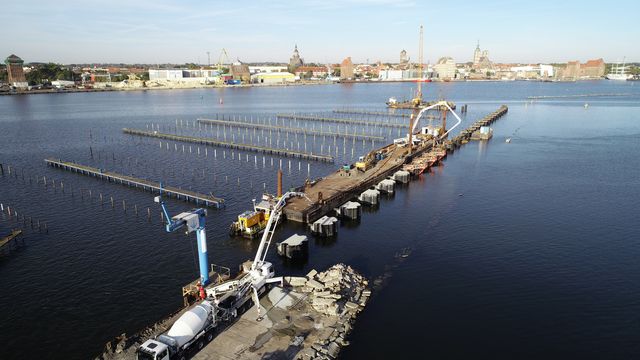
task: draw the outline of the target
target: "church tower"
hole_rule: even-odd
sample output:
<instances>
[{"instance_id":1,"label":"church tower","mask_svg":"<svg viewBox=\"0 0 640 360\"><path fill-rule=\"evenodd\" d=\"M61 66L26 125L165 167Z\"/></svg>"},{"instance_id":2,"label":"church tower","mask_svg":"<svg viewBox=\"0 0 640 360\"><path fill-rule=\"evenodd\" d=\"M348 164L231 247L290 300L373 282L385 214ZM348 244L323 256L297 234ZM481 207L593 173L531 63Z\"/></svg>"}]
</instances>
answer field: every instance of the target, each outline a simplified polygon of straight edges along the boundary
<instances>
[{"instance_id":1,"label":"church tower","mask_svg":"<svg viewBox=\"0 0 640 360\"><path fill-rule=\"evenodd\" d=\"M479 44L479 40L478 39L476 50L475 48L473 60L473 64L476 65L480 62L482 54Z\"/></svg>"}]
</instances>

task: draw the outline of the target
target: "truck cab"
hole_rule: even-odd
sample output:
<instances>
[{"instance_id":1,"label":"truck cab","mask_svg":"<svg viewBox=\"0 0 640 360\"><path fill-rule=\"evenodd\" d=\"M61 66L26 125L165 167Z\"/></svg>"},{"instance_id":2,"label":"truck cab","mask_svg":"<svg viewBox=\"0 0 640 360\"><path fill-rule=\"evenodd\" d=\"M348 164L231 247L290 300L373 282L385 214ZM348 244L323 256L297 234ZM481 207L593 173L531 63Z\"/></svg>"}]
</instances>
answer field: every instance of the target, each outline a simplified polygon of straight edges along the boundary
<instances>
[{"instance_id":1,"label":"truck cab","mask_svg":"<svg viewBox=\"0 0 640 360\"><path fill-rule=\"evenodd\" d=\"M137 360L170 360L170 352L168 346L155 340L147 340L137 349L136 356Z\"/></svg>"}]
</instances>

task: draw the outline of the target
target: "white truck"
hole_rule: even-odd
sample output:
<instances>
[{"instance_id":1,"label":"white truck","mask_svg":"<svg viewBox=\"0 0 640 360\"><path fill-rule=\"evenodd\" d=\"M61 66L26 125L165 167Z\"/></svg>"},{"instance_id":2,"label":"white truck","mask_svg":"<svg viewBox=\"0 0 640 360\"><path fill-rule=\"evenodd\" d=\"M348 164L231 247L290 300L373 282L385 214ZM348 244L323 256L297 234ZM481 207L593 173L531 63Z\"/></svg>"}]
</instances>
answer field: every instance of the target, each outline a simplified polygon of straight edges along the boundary
<instances>
[{"instance_id":1,"label":"white truck","mask_svg":"<svg viewBox=\"0 0 640 360\"><path fill-rule=\"evenodd\" d=\"M137 360L161 360L178 359L183 360L187 358L187 351L196 343L198 351L203 348L205 341L210 342L213 337L213 333L218 321L216 308L210 302L205 300L192 308L179 317L178 319L167 332L158 336L154 339L147 340L137 350Z\"/></svg>"}]
</instances>

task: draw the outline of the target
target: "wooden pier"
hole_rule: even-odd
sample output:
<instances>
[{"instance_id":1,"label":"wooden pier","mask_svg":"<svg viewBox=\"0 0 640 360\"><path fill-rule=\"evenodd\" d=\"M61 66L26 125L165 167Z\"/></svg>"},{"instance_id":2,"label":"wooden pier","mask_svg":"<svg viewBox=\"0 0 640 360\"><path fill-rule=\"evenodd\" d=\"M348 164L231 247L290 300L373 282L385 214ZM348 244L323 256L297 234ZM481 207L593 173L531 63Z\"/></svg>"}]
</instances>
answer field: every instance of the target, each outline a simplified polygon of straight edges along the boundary
<instances>
[{"instance_id":1,"label":"wooden pier","mask_svg":"<svg viewBox=\"0 0 640 360\"><path fill-rule=\"evenodd\" d=\"M381 127L402 128L408 128L409 124L393 123L388 123L382 122L361 120L344 118L337 118L325 117L310 115L286 114L279 114L275 117L282 119L304 120L308 121L329 122L348 124L358 125L362 125L375 127L377 126Z\"/></svg>"},{"instance_id":2,"label":"wooden pier","mask_svg":"<svg viewBox=\"0 0 640 360\"><path fill-rule=\"evenodd\" d=\"M10 246L14 240L24 232L20 229L14 229L10 234L0 239L0 249L2 249L6 246Z\"/></svg>"},{"instance_id":3,"label":"wooden pier","mask_svg":"<svg viewBox=\"0 0 640 360\"><path fill-rule=\"evenodd\" d=\"M269 148L269 147L247 144L242 144L222 141L206 138L169 134L140 130L124 128L123 132L127 134L133 135L150 137L168 140L194 143L211 146L227 147L228 148L274 155L310 160L326 162L332 162L334 161L333 157L326 155L321 155L292 150Z\"/></svg>"},{"instance_id":4,"label":"wooden pier","mask_svg":"<svg viewBox=\"0 0 640 360\"><path fill-rule=\"evenodd\" d=\"M472 134L483 126L486 126L491 124L495 121L503 116L508 112L508 108L506 105L502 105L499 109L491 113L479 120L475 122L467 128L463 130L455 137L450 141L449 149L452 149L452 146L459 146L467 142L471 139Z\"/></svg>"},{"instance_id":5,"label":"wooden pier","mask_svg":"<svg viewBox=\"0 0 640 360\"><path fill-rule=\"evenodd\" d=\"M152 192L157 192L167 196L186 201L194 202L198 205L202 205L219 208L224 207L224 199L209 195L202 194L188 190L181 189L174 187L147 180L119 174L92 167L64 161L49 158L44 160L48 165L81 174L98 178L112 182Z\"/></svg>"},{"instance_id":6,"label":"wooden pier","mask_svg":"<svg viewBox=\"0 0 640 360\"><path fill-rule=\"evenodd\" d=\"M381 112L362 110L352 109L354 110L346 109L337 109L332 111L333 113L342 114L352 114L367 115L378 116L397 117L408 118L412 115L409 113L395 113Z\"/></svg>"},{"instance_id":7,"label":"wooden pier","mask_svg":"<svg viewBox=\"0 0 640 360\"><path fill-rule=\"evenodd\" d=\"M259 123L241 122L230 121L218 119L206 119L200 118L196 120L200 123L205 124L225 126L240 128L249 128L266 130L279 131L314 136L324 136L346 138L350 139L379 140L384 140L384 137L364 134L352 133L354 134L345 133L320 131L311 129L288 127L264 124Z\"/></svg>"}]
</instances>

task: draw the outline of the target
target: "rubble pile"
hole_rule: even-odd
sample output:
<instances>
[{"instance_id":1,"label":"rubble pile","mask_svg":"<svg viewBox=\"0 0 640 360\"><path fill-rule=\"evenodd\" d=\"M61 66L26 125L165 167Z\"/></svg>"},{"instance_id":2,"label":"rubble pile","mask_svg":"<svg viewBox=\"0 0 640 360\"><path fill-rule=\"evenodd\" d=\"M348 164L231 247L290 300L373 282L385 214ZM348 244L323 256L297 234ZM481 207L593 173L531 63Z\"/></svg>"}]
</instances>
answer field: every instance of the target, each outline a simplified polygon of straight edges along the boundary
<instances>
[{"instance_id":1,"label":"rubble pile","mask_svg":"<svg viewBox=\"0 0 640 360\"><path fill-rule=\"evenodd\" d=\"M296 359L333 359L337 357L341 348L349 344L346 338L352 329L356 315L363 309L371 295L371 291L367 289L368 281L349 266L342 264L337 264L325 271L319 273L315 270L310 271L305 277L285 277L285 281L293 287L298 292L307 295L306 301L315 311L328 316L337 317L335 324L322 329L322 333L310 347L303 348L297 355Z\"/></svg>"}]
</instances>

